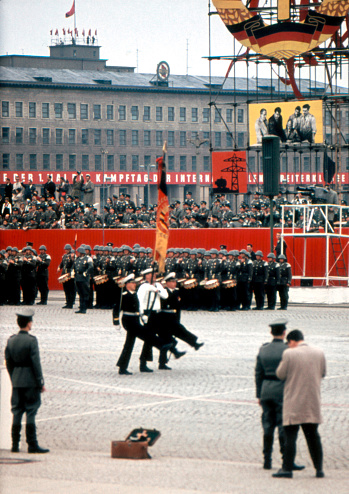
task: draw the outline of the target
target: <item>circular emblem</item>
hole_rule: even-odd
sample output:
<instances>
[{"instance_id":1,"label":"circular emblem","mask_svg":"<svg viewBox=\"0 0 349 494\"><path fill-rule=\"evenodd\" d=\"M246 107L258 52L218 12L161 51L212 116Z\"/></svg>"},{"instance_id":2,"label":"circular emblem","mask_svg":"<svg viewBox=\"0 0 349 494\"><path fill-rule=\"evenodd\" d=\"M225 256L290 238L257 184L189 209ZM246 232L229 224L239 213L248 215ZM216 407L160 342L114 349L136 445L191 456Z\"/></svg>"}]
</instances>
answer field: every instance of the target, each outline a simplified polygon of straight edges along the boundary
<instances>
[{"instance_id":1,"label":"circular emblem","mask_svg":"<svg viewBox=\"0 0 349 494\"><path fill-rule=\"evenodd\" d=\"M167 81L169 77L170 73L170 68L168 63L164 61L161 61L157 66L157 74L158 80L163 81Z\"/></svg>"}]
</instances>

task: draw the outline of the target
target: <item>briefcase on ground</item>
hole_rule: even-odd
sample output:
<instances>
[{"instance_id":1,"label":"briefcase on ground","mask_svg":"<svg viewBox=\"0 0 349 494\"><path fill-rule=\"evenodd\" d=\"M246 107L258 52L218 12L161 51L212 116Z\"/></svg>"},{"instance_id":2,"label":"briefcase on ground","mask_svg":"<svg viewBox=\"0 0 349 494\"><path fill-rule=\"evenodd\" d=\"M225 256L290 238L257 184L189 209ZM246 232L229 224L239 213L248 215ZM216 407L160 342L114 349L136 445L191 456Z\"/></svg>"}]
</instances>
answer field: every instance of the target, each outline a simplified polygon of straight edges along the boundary
<instances>
[{"instance_id":1,"label":"briefcase on ground","mask_svg":"<svg viewBox=\"0 0 349 494\"><path fill-rule=\"evenodd\" d=\"M160 432L155 429L150 430L148 429L138 428L130 432L124 441L111 441L111 458L138 459L152 459L148 451L148 447L153 445L161 435Z\"/></svg>"}]
</instances>

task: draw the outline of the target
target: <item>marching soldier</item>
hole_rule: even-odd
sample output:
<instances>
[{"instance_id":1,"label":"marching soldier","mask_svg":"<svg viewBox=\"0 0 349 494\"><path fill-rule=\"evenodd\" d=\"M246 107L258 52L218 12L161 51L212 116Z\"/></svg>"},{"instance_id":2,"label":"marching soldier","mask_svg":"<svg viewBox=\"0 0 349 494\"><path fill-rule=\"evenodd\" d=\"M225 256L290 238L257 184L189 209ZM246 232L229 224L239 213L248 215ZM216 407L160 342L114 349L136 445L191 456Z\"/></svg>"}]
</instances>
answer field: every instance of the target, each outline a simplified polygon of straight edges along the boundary
<instances>
[{"instance_id":1,"label":"marching soldier","mask_svg":"<svg viewBox=\"0 0 349 494\"><path fill-rule=\"evenodd\" d=\"M63 288L65 293L66 305L62 309L72 309L75 302L76 294L76 288L74 278L74 269L73 271L75 257L74 253L70 244L66 244L64 247L65 252L59 265L56 272L62 271L61 275L68 275L68 280L63 283Z\"/></svg>"},{"instance_id":2,"label":"marching soldier","mask_svg":"<svg viewBox=\"0 0 349 494\"><path fill-rule=\"evenodd\" d=\"M268 263L263 260L263 254L260 250L255 253L256 259L253 263L253 273L252 284L256 303L256 307L252 310L263 310L264 306L265 292L264 286L267 281L267 271Z\"/></svg>"},{"instance_id":3,"label":"marching soldier","mask_svg":"<svg viewBox=\"0 0 349 494\"><path fill-rule=\"evenodd\" d=\"M17 321L20 331L9 338L5 351L6 366L12 383L12 387L11 408L13 416L13 420L11 433L12 437L12 447L11 451L15 453L19 452L20 437L22 416L26 412L26 438L28 445L28 453L48 453L49 450L40 447L37 441L35 419L36 414L41 404L41 393L45 391L44 382L40 360L38 343L36 338L28 333L32 327L32 319L35 311L29 309L23 309L16 313L17 317Z\"/></svg>"},{"instance_id":4,"label":"marching soldier","mask_svg":"<svg viewBox=\"0 0 349 494\"><path fill-rule=\"evenodd\" d=\"M234 257L234 252L237 252L237 255L239 255L238 251L229 251L226 259L223 260L222 265L222 274L221 297L221 306L226 310L235 311L237 304L236 279L237 274L235 258ZM230 287L222 282L232 282Z\"/></svg>"},{"instance_id":5,"label":"marching soldier","mask_svg":"<svg viewBox=\"0 0 349 494\"><path fill-rule=\"evenodd\" d=\"M161 299L161 316L162 328L166 328L168 334L180 339L185 342L196 350L198 350L205 344L202 342L198 342L198 337L186 329L180 322L181 301L178 288L176 286L177 282L176 275L173 271L163 278L166 283L165 287L169 297Z\"/></svg>"},{"instance_id":6,"label":"marching soldier","mask_svg":"<svg viewBox=\"0 0 349 494\"><path fill-rule=\"evenodd\" d=\"M172 350L175 342L165 345L164 341L155 334L150 328L140 324L139 300L137 296L135 277L133 273L124 278L125 288L122 294L120 309L120 318L122 322L122 327L126 330L127 334L123 349L116 365L119 369L119 374L124 375L131 375L132 373L127 370L133 349L136 338L139 338L145 342L151 347L154 346L166 354L168 350Z\"/></svg>"},{"instance_id":7,"label":"marching soldier","mask_svg":"<svg viewBox=\"0 0 349 494\"><path fill-rule=\"evenodd\" d=\"M90 277L93 272L93 264L92 260L90 256L86 255L86 249L80 246L77 250L77 258L74 263L75 282L80 301L79 310L74 313L81 314L86 314L89 296L90 284Z\"/></svg>"},{"instance_id":8,"label":"marching soldier","mask_svg":"<svg viewBox=\"0 0 349 494\"><path fill-rule=\"evenodd\" d=\"M280 301L281 306L277 310L287 310L289 294L289 289L292 280L292 276L291 265L287 262L285 254L281 254L278 258L280 266L280 281L278 285L277 284L277 289L279 293Z\"/></svg>"},{"instance_id":9,"label":"marching soldier","mask_svg":"<svg viewBox=\"0 0 349 494\"><path fill-rule=\"evenodd\" d=\"M268 305L267 310L275 310L276 300L276 288L280 281L280 269L279 264L275 261L276 257L273 253L269 253L267 257L268 261L267 274L267 279L265 288L267 296Z\"/></svg>"},{"instance_id":10,"label":"marching soldier","mask_svg":"<svg viewBox=\"0 0 349 494\"><path fill-rule=\"evenodd\" d=\"M41 296L41 300L36 304L41 305L47 305L48 294L49 292L48 281L49 277L48 268L51 262L51 256L47 253L47 249L45 245L41 245L39 248L40 253L37 257L37 286Z\"/></svg>"}]
</instances>

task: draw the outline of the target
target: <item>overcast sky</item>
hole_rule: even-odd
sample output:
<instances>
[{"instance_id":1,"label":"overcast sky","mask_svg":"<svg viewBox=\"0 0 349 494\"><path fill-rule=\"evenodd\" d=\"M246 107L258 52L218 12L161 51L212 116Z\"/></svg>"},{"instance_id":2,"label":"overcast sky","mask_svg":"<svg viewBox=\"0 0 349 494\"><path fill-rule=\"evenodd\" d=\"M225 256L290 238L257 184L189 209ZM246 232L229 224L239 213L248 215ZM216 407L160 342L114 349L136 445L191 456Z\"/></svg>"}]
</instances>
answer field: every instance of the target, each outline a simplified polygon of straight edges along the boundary
<instances>
[{"instance_id":1,"label":"overcast sky","mask_svg":"<svg viewBox=\"0 0 349 494\"><path fill-rule=\"evenodd\" d=\"M188 73L192 75L209 75L209 62L203 58L209 54L208 18L208 0L76 0L76 21L80 36L83 29L97 29L99 46L101 45L101 58L108 59L108 65L122 65L137 66L137 49L138 51L138 72L155 73L158 62L167 61L173 74L187 74L187 41L188 43ZM70 10L73 0L0 0L0 54L19 54L48 56L51 41L50 30L62 32L62 28L74 28L74 17L65 18L65 13ZM212 55L233 55L234 39L218 16L211 16L211 37ZM229 65L229 61L213 61L211 74L224 76ZM270 68L263 64L258 76L270 77ZM242 75L246 73L244 64L239 62L237 75ZM250 78L255 74L253 64L250 64ZM322 80L321 71L317 71L317 79ZM348 66L345 71L345 80L348 81ZM303 76L308 78L309 74L307 69ZM236 43L237 51L242 46Z\"/></svg>"}]
</instances>

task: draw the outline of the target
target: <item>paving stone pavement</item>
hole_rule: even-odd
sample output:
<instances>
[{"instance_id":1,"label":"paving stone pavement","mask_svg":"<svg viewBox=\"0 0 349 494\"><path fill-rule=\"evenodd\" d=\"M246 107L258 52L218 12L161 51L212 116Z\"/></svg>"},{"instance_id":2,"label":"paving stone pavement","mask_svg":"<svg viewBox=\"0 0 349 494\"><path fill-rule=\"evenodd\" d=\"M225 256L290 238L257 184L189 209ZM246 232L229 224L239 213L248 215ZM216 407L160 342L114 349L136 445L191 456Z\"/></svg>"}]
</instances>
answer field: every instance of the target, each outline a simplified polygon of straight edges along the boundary
<instances>
[{"instance_id":1,"label":"paving stone pavement","mask_svg":"<svg viewBox=\"0 0 349 494\"><path fill-rule=\"evenodd\" d=\"M349 373L349 308L291 306L287 312L183 312L182 322L206 344L197 352L180 342L178 347L188 353L183 359L169 361L173 371L157 371L158 351L154 351L153 374L140 374L138 368L141 342L136 343L129 369L133 376L118 376L115 364L124 342L124 333L112 326L111 311L91 310L85 316L61 309L63 298L60 292L50 293L49 305L35 307L33 334L38 337L47 390L37 417L39 442L52 450L47 456L27 455L24 441L19 456L4 450L0 451L0 493L56 492L61 493L170 493L257 493L290 492L347 493L349 451L348 447ZM307 468L289 480L271 479L271 473L262 469L260 410L255 399L254 372L255 359L260 345L270 339L268 323L282 315L289 319L288 328L304 330L307 342L325 349L328 365L328 375L322 384L322 397L324 422L320 429L324 447L326 479L315 479L304 439L300 433L298 443L297 462L305 464ZM114 460L110 458L110 441L125 438L129 431L138 426L160 429L162 436L150 451L153 457L151 461ZM2 356L8 337L16 330L15 307L1 307L2 325L0 348ZM276 469L280 466L280 454L275 447L273 463ZM8 464L6 458L37 461L28 463Z\"/></svg>"}]
</instances>

